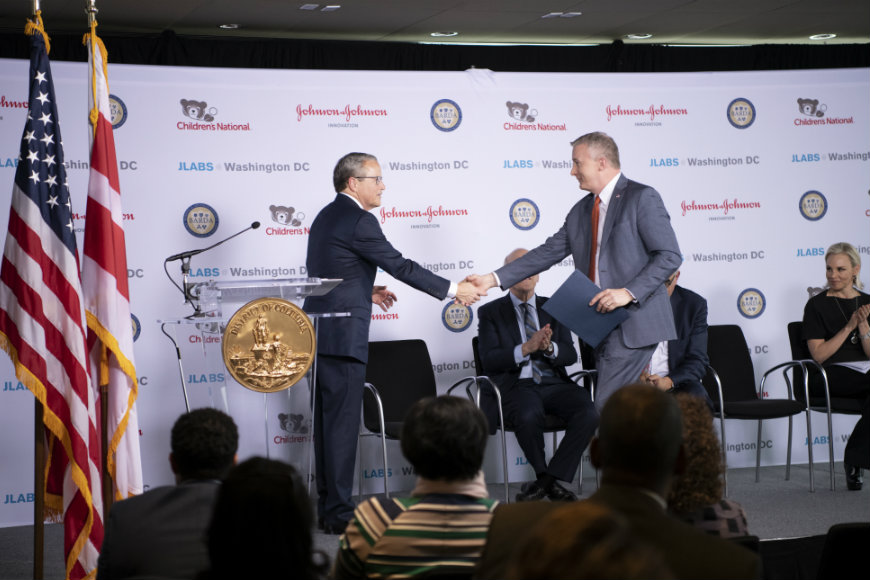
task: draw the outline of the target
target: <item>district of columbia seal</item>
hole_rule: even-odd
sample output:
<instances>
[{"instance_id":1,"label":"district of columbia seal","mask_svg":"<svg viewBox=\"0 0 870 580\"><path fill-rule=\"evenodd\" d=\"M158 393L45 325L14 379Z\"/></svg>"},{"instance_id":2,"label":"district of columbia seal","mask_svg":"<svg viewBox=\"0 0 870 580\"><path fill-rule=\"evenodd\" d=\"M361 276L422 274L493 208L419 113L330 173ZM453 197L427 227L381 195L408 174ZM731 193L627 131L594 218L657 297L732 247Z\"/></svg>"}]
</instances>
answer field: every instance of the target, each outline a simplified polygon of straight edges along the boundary
<instances>
[{"instance_id":1,"label":"district of columbia seal","mask_svg":"<svg viewBox=\"0 0 870 580\"><path fill-rule=\"evenodd\" d=\"M236 381L248 389L266 393L279 391L289 388L305 376L313 361L316 348L314 327L304 311L289 301L276 298L260 298L245 304L230 318L223 333L222 348L223 359L227 369Z\"/></svg>"}]
</instances>

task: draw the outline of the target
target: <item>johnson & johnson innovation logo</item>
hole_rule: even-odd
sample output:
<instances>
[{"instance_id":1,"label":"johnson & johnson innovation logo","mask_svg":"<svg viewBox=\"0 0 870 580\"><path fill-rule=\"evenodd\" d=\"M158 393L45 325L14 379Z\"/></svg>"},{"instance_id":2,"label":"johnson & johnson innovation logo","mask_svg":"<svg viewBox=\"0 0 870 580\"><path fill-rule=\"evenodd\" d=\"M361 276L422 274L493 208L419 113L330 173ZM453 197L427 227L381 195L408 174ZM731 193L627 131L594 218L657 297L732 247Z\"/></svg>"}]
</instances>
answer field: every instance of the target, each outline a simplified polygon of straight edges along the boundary
<instances>
[{"instance_id":1,"label":"johnson & johnson innovation logo","mask_svg":"<svg viewBox=\"0 0 870 580\"><path fill-rule=\"evenodd\" d=\"M740 201L736 198L730 199L726 198L721 202L714 202L700 203L693 200L689 201L683 200L681 204L682 215L685 216L690 213L697 212L713 212L722 215L709 217L710 220L723 219L734 219L733 215L728 215L735 210L752 210L761 208L761 203L758 201Z\"/></svg>"},{"instance_id":2,"label":"johnson & johnson innovation logo","mask_svg":"<svg viewBox=\"0 0 870 580\"><path fill-rule=\"evenodd\" d=\"M28 102L25 100L19 101L15 101L7 100L6 95L0 95L0 107L7 108L17 108L28 109Z\"/></svg>"},{"instance_id":3,"label":"johnson & johnson innovation logo","mask_svg":"<svg viewBox=\"0 0 870 580\"><path fill-rule=\"evenodd\" d=\"M687 116L688 112L687 108L679 107L674 108L661 105L656 106L651 104L647 107L625 107L621 105L612 106L608 105L605 110L608 123L616 118L634 118L640 120L635 124L645 125L656 124L660 125L660 118L664 117Z\"/></svg>"},{"instance_id":4,"label":"johnson & johnson innovation logo","mask_svg":"<svg viewBox=\"0 0 870 580\"><path fill-rule=\"evenodd\" d=\"M446 217L468 216L468 210L464 208L453 209L444 207L440 205L436 207L430 205L424 209L420 209L400 210L396 208L381 208L380 211L381 224L386 223L388 219L416 219L425 218L426 223L431 224L435 218Z\"/></svg>"},{"instance_id":5,"label":"johnson & johnson innovation logo","mask_svg":"<svg viewBox=\"0 0 870 580\"><path fill-rule=\"evenodd\" d=\"M342 108L334 107L316 107L312 104L304 105L298 104L296 108L297 118L297 122L301 122L305 118L323 117L330 118L338 118L348 122L361 117L384 117L388 116L388 110L383 108L366 108L359 104L355 106L348 104Z\"/></svg>"}]
</instances>

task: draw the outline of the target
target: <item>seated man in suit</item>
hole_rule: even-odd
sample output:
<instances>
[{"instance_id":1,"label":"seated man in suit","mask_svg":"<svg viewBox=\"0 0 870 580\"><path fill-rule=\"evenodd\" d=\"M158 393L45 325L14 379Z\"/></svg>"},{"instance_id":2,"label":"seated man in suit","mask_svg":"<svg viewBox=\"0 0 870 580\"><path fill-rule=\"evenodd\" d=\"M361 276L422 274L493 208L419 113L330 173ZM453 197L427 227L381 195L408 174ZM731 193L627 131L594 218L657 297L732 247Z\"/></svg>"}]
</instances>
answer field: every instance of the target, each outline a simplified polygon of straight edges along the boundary
<instances>
[{"instance_id":1,"label":"seated man in suit","mask_svg":"<svg viewBox=\"0 0 870 580\"><path fill-rule=\"evenodd\" d=\"M674 398L645 384L636 384L624 387L613 394L602 409L598 436L592 440L590 451L592 462L601 472L601 487L587 501L603 504L626 518L633 533L661 553L676 578L708 579L717 578L760 578L760 563L757 555L743 547L710 535L667 514L665 500L674 474L681 472L685 464L685 452L682 442L682 424L680 408Z\"/></svg>"},{"instance_id":2,"label":"seated man in suit","mask_svg":"<svg viewBox=\"0 0 870 580\"><path fill-rule=\"evenodd\" d=\"M575 363L577 358L570 331L540 308L547 300L534 294L539 275L533 275L510 288L508 294L479 308L479 352L484 372L494 381L501 393L505 422L515 430L517 441L538 478L517 495L517 501L548 499L555 501L575 501L576 496L560 484L559 480L571 483L582 455L598 424L598 417L589 393L567 378L565 367ZM545 461L543 431L546 414L558 416L568 424L565 435L549 463ZM482 404L490 423L490 432L494 434L498 419L495 398L485 391ZM517 249L506 257L506 264L527 253L526 249Z\"/></svg>"},{"instance_id":3,"label":"seated man in suit","mask_svg":"<svg viewBox=\"0 0 870 580\"><path fill-rule=\"evenodd\" d=\"M104 539L98 561L97 579L104 580L152 577L190 579L208 568L209 562L205 539L220 481L234 464L238 445L238 430L232 418L217 409L201 408L179 416L172 429L169 461L178 485L157 487L142 494L115 503L110 509L106 523Z\"/></svg>"},{"instance_id":4,"label":"seated man in suit","mask_svg":"<svg viewBox=\"0 0 870 580\"><path fill-rule=\"evenodd\" d=\"M405 578L423 575L445 576L456 572L469 577L480 556L494 509L499 502L489 497L481 469L487 440L487 424L484 414L467 398L440 396L419 400L409 410L403 423L400 440L402 453L414 468L418 479L410 498L383 499L377 496L360 503L340 540L332 577L337 580L367 578Z\"/></svg>"},{"instance_id":5,"label":"seated man in suit","mask_svg":"<svg viewBox=\"0 0 870 580\"><path fill-rule=\"evenodd\" d=\"M680 274L679 269L666 280L665 285L669 296L677 333L676 339L659 343L652 356L649 368L642 373L640 381L649 383L666 392L684 392L703 399L712 407L712 403L701 381L705 375L709 359L707 353L707 338L708 332L706 300L696 293L677 285Z\"/></svg>"}]
</instances>

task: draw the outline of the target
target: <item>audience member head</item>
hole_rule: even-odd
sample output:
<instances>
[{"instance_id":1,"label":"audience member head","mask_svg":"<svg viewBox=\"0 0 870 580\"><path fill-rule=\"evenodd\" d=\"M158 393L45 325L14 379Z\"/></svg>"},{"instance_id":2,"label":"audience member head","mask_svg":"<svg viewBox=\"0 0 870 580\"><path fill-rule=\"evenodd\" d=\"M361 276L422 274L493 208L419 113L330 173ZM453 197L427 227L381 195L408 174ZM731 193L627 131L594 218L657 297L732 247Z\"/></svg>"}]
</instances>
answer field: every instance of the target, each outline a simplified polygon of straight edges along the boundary
<instances>
[{"instance_id":1,"label":"audience member head","mask_svg":"<svg viewBox=\"0 0 870 580\"><path fill-rule=\"evenodd\" d=\"M612 137L602 132L591 132L580 137L571 142L572 147L585 144L593 158L604 157L613 169L620 169L620 160L618 147Z\"/></svg>"},{"instance_id":2,"label":"audience member head","mask_svg":"<svg viewBox=\"0 0 870 580\"><path fill-rule=\"evenodd\" d=\"M473 479L481 469L487 438L488 425L485 416L469 399L449 396L440 396L433 398L424 398L414 404L409 410L404 420L401 435L401 448L403 454L413 467L417 475L432 480L455 481Z\"/></svg>"},{"instance_id":3,"label":"audience member head","mask_svg":"<svg viewBox=\"0 0 870 580\"><path fill-rule=\"evenodd\" d=\"M569 503L546 514L519 543L507 568L507 577L512 580L537 580L542 579L563 580L582 580L613 579L634 580L675 578L658 552L632 534L625 519L604 505L586 501Z\"/></svg>"},{"instance_id":4,"label":"audience member head","mask_svg":"<svg viewBox=\"0 0 870 580\"><path fill-rule=\"evenodd\" d=\"M333 173L333 181L335 190L337 193L345 190L348 186L348 181L350 177L358 176L361 168L367 162L377 162L377 158L373 155L364 153L353 152L345 155L336 163Z\"/></svg>"},{"instance_id":5,"label":"audience member head","mask_svg":"<svg viewBox=\"0 0 870 580\"><path fill-rule=\"evenodd\" d=\"M207 535L208 549L211 567L210 578L216 579L261 578L298 578L306 580L322 577L327 563L314 563L312 531L314 518L312 506L303 480L292 466L283 462L254 456L230 470L220 489Z\"/></svg>"},{"instance_id":6,"label":"audience member head","mask_svg":"<svg viewBox=\"0 0 870 580\"><path fill-rule=\"evenodd\" d=\"M835 256L843 255L847 258L853 271L852 280L852 285L859 289L864 288L859 276L861 264L861 259L859 254L855 247L846 242L840 242L832 245L827 249L825 256L826 266L830 266L829 259ZM827 284L830 286L830 282Z\"/></svg>"},{"instance_id":7,"label":"audience member head","mask_svg":"<svg viewBox=\"0 0 870 580\"><path fill-rule=\"evenodd\" d=\"M685 468L672 482L667 502L669 509L676 513L690 513L721 500L723 491L722 475L724 470L722 460L720 443L713 425L713 417L704 399L684 393L679 393L674 397L681 411L683 427L683 439L685 451Z\"/></svg>"},{"instance_id":8,"label":"audience member head","mask_svg":"<svg viewBox=\"0 0 870 580\"><path fill-rule=\"evenodd\" d=\"M171 432L171 451L169 459L177 481L192 479L222 479L233 465L238 447L238 430L232 418L226 414L214 408L200 408L181 415L176 421Z\"/></svg>"},{"instance_id":9,"label":"audience member head","mask_svg":"<svg viewBox=\"0 0 870 580\"><path fill-rule=\"evenodd\" d=\"M592 440L590 453L593 464L602 471L602 482L643 487L665 496L672 475L682 469L683 460L682 443L682 425L679 408L672 395L645 384L631 384L616 391L606 402L600 414L599 431L597 437Z\"/></svg>"},{"instance_id":10,"label":"audience member head","mask_svg":"<svg viewBox=\"0 0 870 580\"><path fill-rule=\"evenodd\" d=\"M529 301L539 280L539 274L534 274L518 282L508 290L515 295L522 301ZM517 248L505 257L504 264L507 264L519 258L528 253L528 250L521 248Z\"/></svg>"}]
</instances>

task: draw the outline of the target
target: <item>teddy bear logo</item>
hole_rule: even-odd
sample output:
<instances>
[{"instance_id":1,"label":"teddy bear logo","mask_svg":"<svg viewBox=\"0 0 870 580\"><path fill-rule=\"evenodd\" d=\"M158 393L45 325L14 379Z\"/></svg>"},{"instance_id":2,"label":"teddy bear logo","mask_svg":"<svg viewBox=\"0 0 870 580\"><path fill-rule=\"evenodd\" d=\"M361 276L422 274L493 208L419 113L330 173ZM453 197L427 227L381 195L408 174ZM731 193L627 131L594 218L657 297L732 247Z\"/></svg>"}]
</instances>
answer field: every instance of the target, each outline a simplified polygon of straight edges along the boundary
<instances>
[{"instance_id":1,"label":"teddy bear logo","mask_svg":"<svg viewBox=\"0 0 870 580\"><path fill-rule=\"evenodd\" d=\"M528 123L533 123L538 114L536 109L529 109L529 105L525 103L507 101L506 104L509 117L517 121L520 121Z\"/></svg>"},{"instance_id":2,"label":"teddy bear logo","mask_svg":"<svg viewBox=\"0 0 870 580\"><path fill-rule=\"evenodd\" d=\"M818 99L808 99L798 98L797 101L799 107L799 111L806 116L814 116L819 118L823 117L827 109L826 103L819 105Z\"/></svg>"},{"instance_id":3,"label":"teddy bear logo","mask_svg":"<svg viewBox=\"0 0 870 580\"><path fill-rule=\"evenodd\" d=\"M182 108L183 114L189 118L199 121L210 122L214 121L214 117L217 113L217 109L213 107L208 108L207 102L193 100L181 99L180 102Z\"/></svg>"},{"instance_id":4,"label":"teddy bear logo","mask_svg":"<svg viewBox=\"0 0 870 580\"><path fill-rule=\"evenodd\" d=\"M296 227L300 226L305 216L303 212L296 212L294 207L279 205L270 205L269 209L271 213L271 220L279 224Z\"/></svg>"},{"instance_id":5,"label":"teddy bear logo","mask_svg":"<svg viewBox=\"0 0 870 580\"><path fill-rule=\"evenodd\" d=\"M279 419L281 429L287 432L292 433L307 434L309 431L310 420L305 420L305 416L301 414L293 414L279 413L278 417Z\"/></svg>"}]
</instances>

